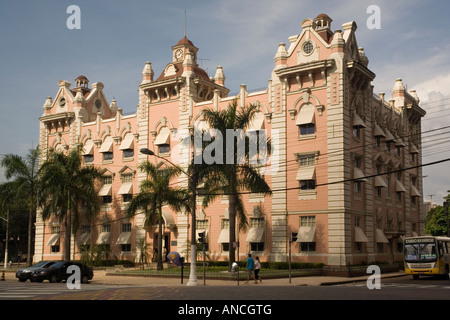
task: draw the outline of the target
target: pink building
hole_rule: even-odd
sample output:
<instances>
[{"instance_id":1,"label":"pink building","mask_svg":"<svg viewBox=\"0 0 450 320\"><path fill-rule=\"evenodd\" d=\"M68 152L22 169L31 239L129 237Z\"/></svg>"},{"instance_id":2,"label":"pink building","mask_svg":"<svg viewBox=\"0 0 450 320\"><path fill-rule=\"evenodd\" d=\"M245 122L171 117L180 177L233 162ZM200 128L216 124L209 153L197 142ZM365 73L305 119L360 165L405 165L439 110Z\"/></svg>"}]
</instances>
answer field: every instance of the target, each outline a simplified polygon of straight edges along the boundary
<instances>
[{"instance_id":1,"label":"pink building","mask_svg":"<svg viewBox=\"0 0 450 320\"><path fill-rule=\"evenodd\" d=\"M368 67L368 59L356 40L356 22L343 23L341 30L331 31L331 19L323 13L314 19L305 19L301 24L300 34L289 37L289 46L282 43L275 49L274 66L266 90L250 93L243 84L238 95L229 97L222 66L211 78L197 63L197 48L185 37L172 47L173 55L158 77L149 63L145 64L139 89L139 103L135 114L125 116L113 100L109 102L102 92L103 84L98 82L90 86L86 76L77 77L73 89L68 81L60 81L57 96L47 98L40 122L40 142L45 160L47 149L65 150L83 145L85 164L101 167L105 172L99 195L102 201L101 211L95 224L83 221L72 242L73 259L79 258L82 246L91 243L105 243L116 258L134 260L139 256L138 242L144 238L152 247L158 236L156 228L144 229L142 213L130 221L123 219L127 203L138 191L139 183L146 178L138 169L138 164L145 160L154 162L160 159L139 153L140 149L147 148L186 169L180 140L189 128L206 126L199 113L203 108L224 109L235 99L243 106L256 103L260 110L250 130L265 130L276 144L276 161L262 173L274 192L270 197L257 194L244 195L250 227L248 232L239 234L241 256L251 251L266 261L287 261L290 237L297 235L297 240L292 245L292 260L299 262L322 262L328 265L343 265L377 261L398 261L402 259L402 237L423 233L424 217L422 195L421 150L421 119L425 114L414 91L406 92L401 79L393 81L392 99L386 100L384 93L375 94L371 83L376 76ZM206 231L209 253L213 260L228 260L228 198L224 196L208 208L197 207L197 231ZM191 218L183 212L174 212L164 207L164 245L167 252L177 251L186 257L189 246ZM44 221L38 216L36 227L35 261L61 258L60 233L64 227L56 221ZM186 176L180 176L178 185L187 186Z\"/></svg>"}]
</instances>

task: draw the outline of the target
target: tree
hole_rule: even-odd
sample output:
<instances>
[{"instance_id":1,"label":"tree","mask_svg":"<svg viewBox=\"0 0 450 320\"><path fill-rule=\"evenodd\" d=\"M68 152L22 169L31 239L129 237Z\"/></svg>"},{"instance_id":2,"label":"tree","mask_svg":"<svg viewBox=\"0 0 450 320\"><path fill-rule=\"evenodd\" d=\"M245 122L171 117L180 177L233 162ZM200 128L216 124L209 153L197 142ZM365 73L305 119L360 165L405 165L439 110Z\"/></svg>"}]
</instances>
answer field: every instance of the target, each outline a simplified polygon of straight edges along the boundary
<instances>
[{"instance_id":1,"label":"tree","mask_svg":"<svg viewBox=\"0 0 450 320\"><path fill-rule=\"evenodd\" d=\"M236 240L236 218L238 219L239 229L245 230L248 225L247 219L243 202L241 192L248 191L269 195L271 192L270 188L259 171L257 167L249 163L251 155L249 152L249 137L246 135L242 138L244 143L244 151L240 140L233 137L232 149L231 151L229 142L222 144L222 152L217 158L217 150L215 150L214 157L219 160L205 167L199 180L205 182L205 189L209 191L204 197L204 206L221 194L229 195L229 268L235 260L235 249L233 244ZM257 105L253 104L239 109L236 99L226 109L218 111L210 109L202 110L203 118L209 123L210 127L221 133L222 138L227 136L227 130L248 129L251 122L254 118L257 111ZM270 142L267 138L265 142L268 147L266 151L268 155L270 152ZM264 138L264 135L259 134L258 140ZM215 144L215 139L213 138L210 145ZM220 192L210 192L210 190L222 191Z\"/></svg>"},{"instance_id":2,"label":"tree","mask_svg":"<svg viewBox=\"0 0 450 320\"><path fill-rule=\"evenodd\" d=\"M147 161L139 165L139 169L147 174L147 179L141 182L140 187L140 191L130 202L127 211L127 216L131 219L138 211L143 211L145 218L145 226L150 227L157 223L158 225L158 243L157 270L163 270L162 257L162 249L163 231L162 226L163 222L162 207L167 205L175 211L179 211L185 207L188 196L187 190L180 188L174 188L170 186L171 180L180 174L180 169L171 166L163 168L162 163L155 165Z\"/></svg>"},{"instance_id":3,"label":"tree","mask_svg":"<svg viewBox=\"0 0 450 320\"><path fill-rule=\"evenodd\" d=\"M5 169L5 176L8 180L11 179L15 182L16 192L26 198L28 209L28 222L27 265L31 265L32 261L32 248L33 226L36 213L36 205L37 191L39 187L39 146L34 149L31 149L26 157L24 158L14 154L9 154L3 157L1 164Z\"/></svg>"},{"instance_id":4,"label":"tree","mask_svg":"<svg viewBox=\"0 0 450 320\"><path fill-rule=\"evenodd\" d=\"M434 236L447 236L447 215L445 214L444 207L440 206L436 207L431 209L427 214L425 221L425 234L430 234Z\"/></svg>"},{"instance_id":5,"label":"tree","mask_svg":"<svg viewBox=\"0 0 450 320\"><path fill-rule=\"evenodd\" d=\"M59 152L50 151L49 158L41 166L38 203L42 211L42 216L45 221L53 217L57 218L65 224L64 247L64 260L70 260L70 241L71 235L77 231L82 214L91 219L98 213L100 208L98 196L98 191L95 186L95 181L101 178L101 173L98 168L91 166L84 166L79 149L72 149L67 155L63 153Z\"/></svg>"}]
</instances>

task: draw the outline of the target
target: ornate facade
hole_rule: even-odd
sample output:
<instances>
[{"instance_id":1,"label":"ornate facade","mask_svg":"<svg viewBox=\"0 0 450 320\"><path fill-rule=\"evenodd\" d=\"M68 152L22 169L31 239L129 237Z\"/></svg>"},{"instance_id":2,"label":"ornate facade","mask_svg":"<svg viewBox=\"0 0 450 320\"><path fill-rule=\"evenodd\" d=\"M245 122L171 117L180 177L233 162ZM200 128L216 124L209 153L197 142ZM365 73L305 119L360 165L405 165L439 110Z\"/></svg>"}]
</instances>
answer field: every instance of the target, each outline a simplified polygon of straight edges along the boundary
<instances>
[{"instance_id":1,"label":"ornate facade","mask_svg":"<svg viewBox=\"0 0 450 320\"><path fill-rule=\"evenodd\" d=\"M423 233L423 220L421 154L421 119L425 114L414 91L407 92L400 79L395 81L390 101L381 93L375 95L371 83L376 76L368 67L368 59L356 40L356 22L343 23L341 30L331 31L332 18L322 14L315 18L302 20L300 33L290 37L288 47L282 42L275 51L274 66L266 90L250 93L243 84L238 95L228 96L223 68L219 67L212 78L197 63L198 48L185 37L172 47L173 55L159 76L155 75L150 61L145 64L139 89L139 104L134 114L125 116L115 100L108 101L102 90L104 86L99 81L90 86L86 76L77 77L73 89L68 81L60 81L57 96L46 98L40 123L40 143L43 162L50 148L63 151L82 146L85 164L101 167L104 175L99 195L102 202L101 211L96 222L81 221L79 230L72 238L72 258L79 259L82 246L97 243L107 244L111 253L121 259L136 260L139 253L138 243L142 238L152 245L158 237L156 229L144 229L142 213L131 220L123 219L127 203L137 193L140 182L147 178L137 167L144 159L153 162L162 160L138 152L145 147L185 168L187 164L179 159L181 133L195 126L205 125L199 111L205 108L217 110L226 108L235 98L242 107L255 102L260 108L250 130L265 130L276 146L277 165L263 174L273 191L272 197L253 194L243 195L250 224L248 231L239 233L241 255L251 251L266 261L287 261L291 237L298 238L291 245L293 262L322 262L328 265L343 265L377 261L393 261L402 259L402 237ZM228 256L228 198L223 196L208 208L197 207L197 231L205 231L210 257L215 260L226 260ZM187 257L190 235L190 216L164 208L164 251L177 251ZM44 221L38 216L36 226L35 261L46 259L61 259L63 250L59 243L64 226L57 221ZM173 183L186 186L186 176Z\"/></svg>"}]
</instances>

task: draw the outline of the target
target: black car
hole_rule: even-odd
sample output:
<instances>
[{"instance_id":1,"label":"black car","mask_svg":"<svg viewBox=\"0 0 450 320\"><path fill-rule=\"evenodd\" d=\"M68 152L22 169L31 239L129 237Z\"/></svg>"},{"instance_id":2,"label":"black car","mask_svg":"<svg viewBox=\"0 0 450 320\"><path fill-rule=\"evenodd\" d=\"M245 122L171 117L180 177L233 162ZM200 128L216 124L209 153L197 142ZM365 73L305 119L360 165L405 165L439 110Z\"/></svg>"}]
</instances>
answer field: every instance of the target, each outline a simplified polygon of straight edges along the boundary
<instances>
[{"instance_id":1,"label":"black car","mask_svg":"<svg viewBox=\"0 0 450 320\"><path fill-rule=\"evenodd\" d=\"M16 272L16 277L20 282L24 282L28 280L32 281L32 274L33 270L40 268L44 268L48 267L56 262L57 261L41 261L32 266L20 269Z\"/></svg>"},{"instance_id":2,"label":"black car","mask_svg":"<svg viewBox=\"0 0 450 320\"><path fill-rule=\"evenodd\" d=\"M32 273L32 277L33 281L40 282L47 280L53 283L57 282L66 281L74 272L67 273L68 268L73 265L80 267L80 279L81 283L86 283L93 278L93 269L80 262L68 261L59 261L47 267L34 269Z\"/></svg>"}]
</instances>

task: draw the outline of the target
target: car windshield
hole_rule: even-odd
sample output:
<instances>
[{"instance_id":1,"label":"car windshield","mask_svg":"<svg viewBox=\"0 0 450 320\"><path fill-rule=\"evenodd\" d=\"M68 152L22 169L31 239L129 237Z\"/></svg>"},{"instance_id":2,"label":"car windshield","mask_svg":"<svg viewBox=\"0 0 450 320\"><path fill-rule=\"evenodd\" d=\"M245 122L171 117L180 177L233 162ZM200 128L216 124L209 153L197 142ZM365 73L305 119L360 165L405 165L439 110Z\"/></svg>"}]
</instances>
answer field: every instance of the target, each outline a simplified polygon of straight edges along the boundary
<instances>
[{"instance_id":1,"label":"car windshield","mask_svg":"<svg viewBox=\"0 0 450 320\"><path fill-rule=\"evenodd\" d=\"M405 243L404 255L405 261L410 262L431 262L436 261L437 257L436 245L433 241L433 243Z\"/></svg>"}]
</instances>

